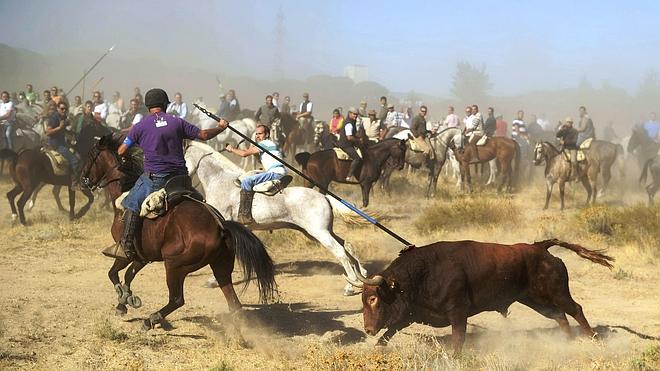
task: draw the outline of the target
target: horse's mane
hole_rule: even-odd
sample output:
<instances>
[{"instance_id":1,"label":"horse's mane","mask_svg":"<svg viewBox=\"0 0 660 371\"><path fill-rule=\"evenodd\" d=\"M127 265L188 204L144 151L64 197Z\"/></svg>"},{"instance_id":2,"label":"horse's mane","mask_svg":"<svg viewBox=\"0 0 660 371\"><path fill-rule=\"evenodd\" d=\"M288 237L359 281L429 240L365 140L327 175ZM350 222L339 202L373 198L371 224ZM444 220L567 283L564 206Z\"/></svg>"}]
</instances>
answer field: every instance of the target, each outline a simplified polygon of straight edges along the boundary
<instances>
[{"instance_id":1,"label":"horse's mane","mask_svg":"<svg viewBox=\"0 0 660 371\"><path fill-rule=\"evenodd\" d=\"M452 130L458 130L460 131L461 129L457 127L447 127L438 132L436 132L435 136L437 136L447 131Z\"/></svg>"},{"instance_id":2,"label":"horse's mane","mask_svg":"<svg viewBox=\"0 0 660 371\"><path fill-rule=\"evenodd\" d=\"M204 143L197 141L191 141L189 144L190 147L196 148L207 153L212 153L211 157L217 160L220 164L220 165L224 170L233 172L241 174L245 171L226 157L217 151L212 147Z\"/></svg>"},{"instance_id":3,"label":"horse's mane","mask_svg":"<svg viewBox=\"0 0 660 371\"><path fill-rule=\"evenodd\" d=\"M559 149L558 149L551 143L547 141L542 142L547 145L554 151L558 153L560 153Z\"/></svg>"}]
</instances>

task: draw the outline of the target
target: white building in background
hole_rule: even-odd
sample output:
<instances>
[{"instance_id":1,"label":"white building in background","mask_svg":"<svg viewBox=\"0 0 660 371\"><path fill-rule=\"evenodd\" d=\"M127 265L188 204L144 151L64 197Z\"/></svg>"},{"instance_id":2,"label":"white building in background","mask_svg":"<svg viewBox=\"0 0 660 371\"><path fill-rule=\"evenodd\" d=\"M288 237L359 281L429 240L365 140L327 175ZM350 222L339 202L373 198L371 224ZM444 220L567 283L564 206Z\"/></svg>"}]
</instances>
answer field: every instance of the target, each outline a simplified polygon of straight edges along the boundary
<instances>
[{"instance_id":1,"label":"white building in background","mask_svg":"<svg viewBox=\"0 0 660 371\"><path fill-rule=\"evenodd\" d=\"M350 78L355 83L363 82L364 81L368 81L369 76L368 75L368 67L364 65L351 65L344 67L344 76Z\"/></svg>"}]
</instances>

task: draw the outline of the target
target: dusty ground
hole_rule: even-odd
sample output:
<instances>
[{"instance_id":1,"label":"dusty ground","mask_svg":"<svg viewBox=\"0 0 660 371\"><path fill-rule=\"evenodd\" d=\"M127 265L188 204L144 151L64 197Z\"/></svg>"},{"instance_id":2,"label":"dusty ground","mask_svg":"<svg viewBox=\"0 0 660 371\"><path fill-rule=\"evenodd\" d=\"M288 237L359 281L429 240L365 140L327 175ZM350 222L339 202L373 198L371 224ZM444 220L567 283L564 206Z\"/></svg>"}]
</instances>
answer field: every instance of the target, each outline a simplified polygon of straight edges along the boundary
<instances>
[{"instance_id":1,"label":"dusty ground","mask_svg":"<svg viewBox=\"0 0 660 371\"><path fill-rule=\"evenodd\" d=\"M496 198L491 192L478 196L460 196L449 183L440 185L445 189L433 204L415 196L421 192L421 180L408 181L398 174L393 183L409 187L404 201L391 199L377 191L372 199L373 209L390 217L383 223L418 245L442 239L474 239L501 242L531 241L554 236L595 248L606 248L618 260L613 271L589 262L557 247L550 250L568 265L573 297L582 305L588 320L604 338L601 342L564 338L554 322L516 303L507 319L496 313L484 313L471 318L464 356L454 359L445 352L451 329L414 325L397 334L388 348L374 348L375 338L366 336L362 330L361 297L342 297L342 269L322 247L293 232L260 233L277 265L280 302L258 306L254 286L239 296L246 307L241 331L249 344L241 344L228 324L227 305L219 289L202 288L211 271L207 267L188 277L186 284L186 305L168 317L169 326L144 333L140 321L167 301L163 264L154 263L143 270L133 284L133 292L141 297L144 305L122 317L115 316L116 294L106 275L112 261L100 255L100 250L111 243L109 232L111 214L95 206L83 220L71 223L55 208L48 186L29 215L31 227L11 226L7 201L0 202L0 304L0 368L7 369L370 369L430 368L545 369L605 368L651 369L660 367L660 279L657 262L657 246L610 245L607 239L576 233L570 228L572 217L579 211L577 201L569 196L567 212L559 213L556 199L547 213L540 210L543 191L540 184L510 200L521 218L480 227L477 219L464 228L447 230L440 226L433 232L418 232L414 224L425 207L445 208L473 197ZM351 241L371 273L381 269L396 256L401 245L372 227L349 227L337 218L336 232ZM622 196L614 193L603 200L615 206L644 200L641 194ZM357 189L335 187L340 193L357 202ZM0 178L2 195L11 187L8 178ZM575 190L576 196L582 202L582 190Z\"/></svg>"}]
</instances>

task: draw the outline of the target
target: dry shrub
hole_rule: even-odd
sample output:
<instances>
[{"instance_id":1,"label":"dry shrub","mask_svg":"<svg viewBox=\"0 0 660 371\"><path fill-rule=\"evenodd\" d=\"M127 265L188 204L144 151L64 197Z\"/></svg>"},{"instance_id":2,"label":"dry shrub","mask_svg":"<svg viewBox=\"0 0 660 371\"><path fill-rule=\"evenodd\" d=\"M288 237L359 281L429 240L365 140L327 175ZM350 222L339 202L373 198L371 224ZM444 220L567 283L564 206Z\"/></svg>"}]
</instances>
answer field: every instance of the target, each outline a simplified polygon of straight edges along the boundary
<instances>
[{"instance_id":1,"label":"dry shrub","mask_svg":"<svg viewBox=\"0 0 660 371\"><path fill-rule=\"evenodd\" d=\"M404 368L403 358L399 354L391 352L367 352L351 350L339 346L324 344L313 344L308 346L305 356L305 367L311 369L318 370L400 370Z\"/></svg>"},{"instance_id":2,"label":"dry shrub","mask_svg":"<svg viewBox=\"0 0 660 371\"><path fill-rule=\"evenodd\" d=\"M113 341L118 342L122 342L128 340L128 335L121 331L114 328L107 319L96 328L96 334L99 338Z\"/></svg>"},{"instance_id":3,"label":"dry shrub","mask_svg":"<svg viewBox=\"0 0 660 371\"><path fill-rule=\"evenodd\" d=\"M583 230L590 234L605 237L610 243L619 245L628 244L633 244L641 250L650 252L654 256L660 255L660 206L648 207L641 204L633 206L615 208L605 205L599 205L588 207L575 214L577 230Z\"/></svg>"},{"instance_id":4,"label":"dry shrub","mask_svg":"<svg viewBox=\"0 0 660 371\"><path fill-rule=\"evenodd\" d=\"M636 370L644 371L649 370L656 370L660 369L660 344L655 344L650 346L643 352L638 356L631 359L629 365L631 369Z\"/></svg>"},{"instance_id":5,"label":"dry shrub","mask_svg":"<svg viewBox=\"0 0 660 371\"><path fill-rule=\"evenodd\" d=\"M439 229L452 230L456 230L467 227L474 226L489 227L502 225L513 224L518 220L520 213L510 198L498 198L476 197L474 198L465 198L457 200L449 205L438 203L437 202L424 210L415 222L415 226L418 231L427 233L435 231Z\"/></svg>"}]
</instances>

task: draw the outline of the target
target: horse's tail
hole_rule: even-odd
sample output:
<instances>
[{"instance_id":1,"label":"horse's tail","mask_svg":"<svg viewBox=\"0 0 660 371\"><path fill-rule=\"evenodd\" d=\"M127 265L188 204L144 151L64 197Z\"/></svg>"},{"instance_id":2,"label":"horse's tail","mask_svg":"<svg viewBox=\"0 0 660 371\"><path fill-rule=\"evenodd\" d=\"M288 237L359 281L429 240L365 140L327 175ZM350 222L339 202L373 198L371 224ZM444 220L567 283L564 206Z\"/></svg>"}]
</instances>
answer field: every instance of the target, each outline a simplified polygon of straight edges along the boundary
<instances>
[{"instance_id":1,"label":"horse's tail","mask_svg":"<svg viewBox=\"0 0 660 371\"><path fill-rule=\"evenodd\" d=\"M566 242L555 239L551 239L549 240L539 241L534 243L534 246L547 249L553 246L560 246L565 248L574 252L579 256L583 258L612 269L613 268L612 263L615 259L607 255L603 254L604 250L590 250L579 245Z\"/></svg>"},{"instance_id":2,"label":"horse's tail","mask_svg":"<svg viewBox=\"0 0 660 371\"><path fill-rule=\"evenodd\" d=\"M647 161L646 162L643 167L639 180L639 183L643 185L646 184L648 171L654 158L652 158Z\"/></svg>"},{"instance_id":3,"label":"horse's tail","mask_svg":"<svg viewBox=\"0 0 660 371\"><path fill-rule=\"evenodd\" d=\"M244 272L245 288L252 279L256 275L260 301L265 302L273 298L276 290L276 284L274 276L274 264L265 247L258 237L248 229L239 223L232 221L224 221L223 226L229 233L233 239L234 252Z\"/></svg>"},{"instance_id":4,"label":"horse's tail","mask_svg":"<svg viewBox=\"0 0 660 371\"><path fill-rule=\"evenodd\" d=\"M308 152L302 152L295 155L295 159L297 163L301 165L303 170L306 170L307 164L311 156L312 155Z\"/></svg>"},{"instance_id":5,"label":"horse's tail","mask_svg":"<svg viewBox=\"0 0 660 371\"><path fill-rule=\"evenodd\" d=\"M13 174L15 170L18 158L18 153L17 153L12 150L7 148L4 148L0 150L0 159L4 161L5 160L9 160L10 162L10 172Z\"/></svg>"}]
</instances>

